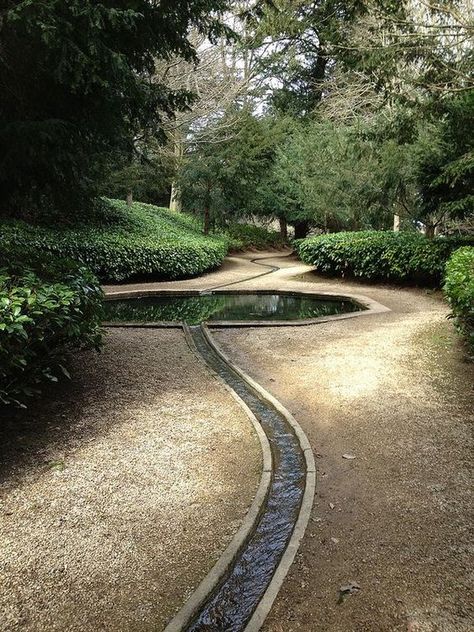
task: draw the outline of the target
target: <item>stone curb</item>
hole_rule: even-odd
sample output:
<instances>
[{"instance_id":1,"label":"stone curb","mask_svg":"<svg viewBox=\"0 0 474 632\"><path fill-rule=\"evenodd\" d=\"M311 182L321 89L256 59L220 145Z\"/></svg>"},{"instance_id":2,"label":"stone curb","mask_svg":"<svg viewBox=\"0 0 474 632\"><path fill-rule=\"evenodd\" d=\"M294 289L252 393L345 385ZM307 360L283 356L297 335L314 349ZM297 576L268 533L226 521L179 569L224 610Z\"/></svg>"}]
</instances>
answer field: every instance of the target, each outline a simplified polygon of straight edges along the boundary
<instances>
[{"instance_id":1,"label":"stone curb","mask_svg":"<svg viewBox=\"0 0 474 632\"><path fill-rule=\"evenodd\" d=\"M189 623L198 610L203 601L211 594L227 571L238 553L245 544L259 517L269 491L272 478L272 457L270 445L267 437L258 421L245 402L227 384L214 370L209 367L197 350L190 335L188 325L182 326L189 347L199 360L213 376L231 395L246 413L252 423L260 442L262 453L262 475L253 501L239 529L210 571L166 627L164 632L182 632Z\"/></svg>"},{"instance_id":2,"label":"stone curb","mask_svg":"<svg viewBox=\"0 0 474 632\"><path fill-rule=\"evenodd\" d=\"M223 359L256 393L259 397L268 401L287 421L299 441L305 460L305 489L297 521L289 542L270 583L246 627L244 632L258 632L269 612L285 578L293 562L309 520L314 499L316 476L314 457L308 439L294 417L284 408L280 402L233 363L214 341L207 326L202 326L203 331L208 343ZM261 443L263 455L263 472L257 493L250 509L239 530L217 562L195 591L167 626L163 632L183 632L207 597L211 594L232 563L236 555L244 545L259 516L267 495L272 478L271 469L272 457L267 437L253 414L235 392L207 365L198 352L190 335L188 326L183 326L188 344L211 373L239 403L248 415L255 427Z\"/></svg>"},{"instance_id":3,"label":"stone curb","mask_svg":"<svg viewBox=\"0 0 474 632\"><path fill-rule=\"evenodd\" d=\"M305 489L297 521L289 542L270 583L246 627L244 632L258 632L269 612L276 598L284 580L291 566L305 532L311 513L314 499L316 479L316 473L314 457L309 441L301 427L288 410L272 395L232 362L213 339L207 327L203 324L202 329L209 344L224 360L261 398L266 400L284 417L292 428L300 444L305 460L306 466Z\"/></svg>"}]
</instances>

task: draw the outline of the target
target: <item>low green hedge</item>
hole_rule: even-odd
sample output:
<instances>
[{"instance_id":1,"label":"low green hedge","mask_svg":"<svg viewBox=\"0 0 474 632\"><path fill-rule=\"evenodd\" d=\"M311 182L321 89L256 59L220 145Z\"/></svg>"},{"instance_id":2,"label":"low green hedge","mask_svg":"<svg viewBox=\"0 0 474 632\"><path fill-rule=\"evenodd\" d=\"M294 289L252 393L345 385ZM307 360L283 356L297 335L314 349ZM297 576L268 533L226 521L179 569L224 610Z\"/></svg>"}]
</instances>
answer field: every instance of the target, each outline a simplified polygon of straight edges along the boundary
<instances>
[{"instance_id":1,"label":"low green hedge","mask_svg":"<svg viewBox=\"0 0 474 632\"><path fill-rule=\"evenodd\" d=\"M94 223L83 224L75 222L71 227L56 228L35 226L19 221L4 221L0 226L0 264L13 258L21 258L25 252L41 254L47 252L59 257L65 257L80 261L90 269L104 282L119 282L139 277L152 277L162 279L174 279L198 275L220 265L227 252L228 240L222 237L207 237L201 234L199 225L192 218L147 204L135 203L130 209L124 202L108 200Z\"/></svg>"},{"instance_id":2,"label":"low green hedge","mask_svg":"<svg viewBox=\"0 0 474 632\"><path fill-rule=\"evenodd\" d=\"M295 242L295 248L303 261L316 267L319 272L335 276L358 277L365 280L434 285L439 285L442 279L446 262L453 251L463 245L474 244L474 239L458 237L439 237L430 240L419 234L387 231L360 231L335 233L312 237Z\"/></svg>"},{"instance_id":3,"label":"low green hedge","mask_svg":"<svg viewBox=\"0 0 474 632\"><path fill-rule=\"evenodd\" d=\"M236 223L229 226L225 229L225 235L230 239L229 248L234 251L252 248L263 250L267 248L281 248L286 244L279 231L270 231L262 227L250 224L244 224Z\"/></svg>"},{"instance_id":4,"label":"low green hedge","mask_svg":"<svg viewBox=\"0 0 474 632\"><path fill-rule=\"evenodd\" d=\"M459 331L465 336L472 351L474 352L474 247L463 247L455 251L447 263L444 287L444 292L452 310L452 316Z\"/></svg>"},{"instance_id":5,"label":"low green hedge","mask_svg":"<svg viewBox=\"0 0 474 632\"><path fill-rule=\"evenodd\" d=\"M53 260L49 255L38 258L31 254L26 256L29 265L10 262L9 266L0 268L0 401L4 404L16 404L24 407L27 400L40 392L42 384L46 381L57 381L60 375L69 375L64 365L68 353L73 350L99 347L101 342L102 292L93 274L78 263L66 260Z\"/></svg>"}]
</instances>

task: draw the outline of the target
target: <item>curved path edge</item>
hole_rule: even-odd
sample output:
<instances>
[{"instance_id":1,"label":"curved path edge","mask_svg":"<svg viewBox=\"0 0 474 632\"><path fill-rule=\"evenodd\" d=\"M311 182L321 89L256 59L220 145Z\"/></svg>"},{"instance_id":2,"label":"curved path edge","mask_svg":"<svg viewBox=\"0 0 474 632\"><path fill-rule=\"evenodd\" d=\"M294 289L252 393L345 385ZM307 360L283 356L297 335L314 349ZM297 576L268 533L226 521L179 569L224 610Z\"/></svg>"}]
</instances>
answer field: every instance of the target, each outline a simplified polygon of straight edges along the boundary
<instances>
[{"instance_id":1,"label":"curved path edge","mask_svg":"<svg viewBox=\"0 0 474 632\"><path fill-rule=\"evenodd\" d=\"M274 397L231 361L214 340L206 326L202 326L202 330L208 343L224 362L264 400L271 404L285 419L296 437L304 456L305 468L305 488L294 529L271 580L245 628L245 632L258 632L269 612L294 559L308 523L314 499L316 476L314 457L307 437L291 413ZM254 415L235 391L209 366L196 348L188 327L184 325L183 329L189 346L210 371L242 407L254 425L261 444L263 457L263 470L259 486L253 502L240 528L215 565L167 626L164 632L182 632L191 622L201 606L209 597L232 566L238 552L243 549L255 526L265 504L272 476L272 457L269 443L265 433Z\"/></svg>"},{"instance_id":2,"label":"curved path edge","mask_svg":"<svg viewBox=\"0 0 474 632\"><path fill-rule=\"evenodd\" d=\"M248 406L230 386L209 366L196 348L188 326L182 325L188 346L198 359L221 385L226 389L242 408L250 420L255 430L259 440L262 452L262 472L259 485L252 503L239 529L217 561L195 590L165 628L164 632L181 632L189 624L202 604L214 590L228 570L236 556L245 544L259 517L269 491L271 481L273 460L269 441L259 422Z\"/></svg>"}]
</instances>

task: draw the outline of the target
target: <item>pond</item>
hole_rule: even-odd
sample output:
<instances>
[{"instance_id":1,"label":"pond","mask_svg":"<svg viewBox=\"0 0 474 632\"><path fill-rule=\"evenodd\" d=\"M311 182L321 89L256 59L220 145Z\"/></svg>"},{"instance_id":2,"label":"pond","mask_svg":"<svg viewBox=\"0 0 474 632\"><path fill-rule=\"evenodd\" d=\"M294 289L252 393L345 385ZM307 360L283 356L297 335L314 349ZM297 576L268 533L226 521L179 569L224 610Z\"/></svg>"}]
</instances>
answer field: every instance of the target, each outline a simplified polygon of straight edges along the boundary
<instances>
[{"instance_id":1,"label":"pond","mask_svg":"<svg viewBox=\"0 0 474 632\"><path fill-rule=\"evenodd\" d=\"M330 299L313 295L273 293L249 293L219 292L196 295L164 295L108 300L105 305L105 320L109 322L184 322L193 326L202 322L231 321L296 321L359 311L364 308L351 301L337 298Z\"/></svg>"}]
</instances>

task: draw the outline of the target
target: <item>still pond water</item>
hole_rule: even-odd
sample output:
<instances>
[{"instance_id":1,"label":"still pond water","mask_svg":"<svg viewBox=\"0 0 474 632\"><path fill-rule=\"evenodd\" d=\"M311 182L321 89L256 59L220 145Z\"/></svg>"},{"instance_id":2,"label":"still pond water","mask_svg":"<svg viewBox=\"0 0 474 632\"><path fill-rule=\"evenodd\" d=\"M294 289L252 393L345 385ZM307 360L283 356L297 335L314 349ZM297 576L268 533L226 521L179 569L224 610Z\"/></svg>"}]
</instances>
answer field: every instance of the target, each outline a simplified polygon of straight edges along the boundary
<instances>
[{"instance_id":1,"label":"still pond water","mask_svg":"<svg viewBox=\"0 0 474 632\"><path fill-rule=\"evenodd\" d=\"M338 299L329 300L312 296L297 295L252 293L246 294L224 293L210 293L197 296L184 295L176 296L154 296L107 301L105 308L105 320L111 322L184 322L193 326L202 322L229 321L294 321L359 311L360 307L352 302Z\"/></svg>"}]
</instances>

